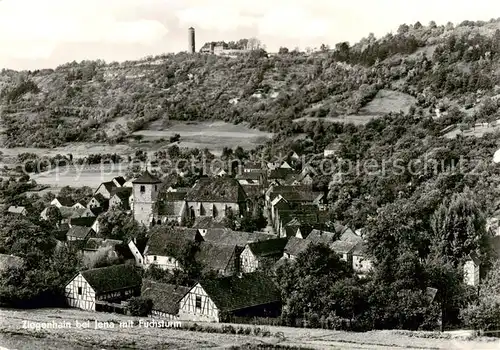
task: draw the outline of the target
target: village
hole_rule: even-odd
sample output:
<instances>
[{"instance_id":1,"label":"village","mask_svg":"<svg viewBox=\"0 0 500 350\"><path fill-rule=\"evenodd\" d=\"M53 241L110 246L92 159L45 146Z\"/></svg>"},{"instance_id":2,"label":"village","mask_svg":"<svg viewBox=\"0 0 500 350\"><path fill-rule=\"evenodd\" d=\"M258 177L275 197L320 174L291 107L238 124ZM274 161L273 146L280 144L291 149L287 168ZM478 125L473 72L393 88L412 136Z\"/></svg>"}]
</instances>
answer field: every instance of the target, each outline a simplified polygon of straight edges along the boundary
<instances>
[{"instance_id":1,"label":"village","mask_svg":"<svg viewBox=\"0 0 500 350\"><path fill-rule=\"evenodd\" d=\"M84 310L127 313L128 299L139 296L152 301L152 307L149 316L163 320L221 322L229 315L239 320L260 319L277 319L282 313L282 302L279 290L268 275L284 262L291 262L311 244L325 244L350 266L360 279L371 271L373 262L366 251L363 229L353 230L330 220L325 193L314 191L312 187L314 169L306 166L302 168L292 166L300 156L294 151L286 161L264 163L248 160L234 173L221 169L199 178L191 188L173 187L147 168L137 177L129 179L119 176L99 184L89 202L72 202L67 197L55 197L49 206L40 213L40 220L48 220L57 210L59 221L56 228L64 237L57 244L70 246L86 258L95 256L103 247L120 260L120 264L83 270L66 283L65 294L67 306ZM196 259L202 263L204 278L189 286L164 283L142 277L145 271L156 269L171 273L189 268L182 256L186 251L180 243L197 243ZM146 236L141 238L132 237L127 241L98 237L100 232L99 217L114 208L124 211L147 230ZM268 224L261 231L248 232L229 228L224 224L228 218L250 216L260 209ZM479 260L472 254L464 266L465 283L472 286L479 284ZM22 259L7 255L1 255L4 264L22 264ZM25 207L11 206L7 211L12 215L26 215ZM336 148L334 144L324 149L324 158L335 157Z\"/></svg>"}]
</instances>

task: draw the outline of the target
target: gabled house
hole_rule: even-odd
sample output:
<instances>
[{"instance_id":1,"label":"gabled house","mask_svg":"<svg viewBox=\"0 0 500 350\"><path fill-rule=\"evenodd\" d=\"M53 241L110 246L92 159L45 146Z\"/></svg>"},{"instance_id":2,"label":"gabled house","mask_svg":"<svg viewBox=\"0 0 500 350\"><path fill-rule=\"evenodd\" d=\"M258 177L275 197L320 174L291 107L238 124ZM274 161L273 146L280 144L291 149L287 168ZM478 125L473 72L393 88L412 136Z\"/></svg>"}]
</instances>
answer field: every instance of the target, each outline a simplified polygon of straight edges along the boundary
<instances>
[{"instance_id":1,"label":"gabled house","mask_svg":"<svg viewBox=\"0 0 500 350\"><path fill-rule=\"evenodd\" d=\"M189 242L194 242L198 240L199 234L196 229L178 227L158 226L151 230L149 239L143 253L144 261L143 265L146 269L153 265L165 270L181 269L182 268L179 262L179 256L182 252L182 248Z\"/></svg>"},{"instance_id":2,"label":"gabled house","mask_svg":"<svg viewBox=\"0 0 500 350\"><path fill-rule=\"evenodd\" d=\"M51 201L50 205L53 205L59 208L64 207L72 207L74 203L68 198L64 197L56 197Z\"/></svg>"},{"instance_id":3,"label":"gabled house","mask_svg":"<svg viewBox=\"0 0 500 350\"><path fill-rule=\"evenodd\" d=\"M201 178L186 195L186 200L188 208L188 216L195 218L201 216L211 216L215 218L221 218L226 216L229 210L235 215L241 215L247 212L246 203L246 195L243 189L236 179L225 177L217 177L215 178Z\"/></svg>"},{"instance_id":4,"label":"gabled house","mask_svg":"<svg viewBox=\"0 0 500 350\"><path fill-rule=\"evenodd\" d=\"M116 188L113 192L109 201L109 207L112 208L120 208L124 210L130 210L131 205L130 200L131 195L132 197L132 188L128 187L119 187L121 188Z\"/></svg>"},{"instance_id":5,"label":"gabled house","mask_svg":"<svg viewBox=\"0 0 500 350\"><path fill-rule=\"evenodd\" d=\"M95 233L92 228L88 227L80 226L73 226L67 231L66 236L67 241L85 241L89 238L95 236Z\"/></svg>"},{"instance_id":6,"label":"gabled house","mask_svg":"<svg viewBox=\"0 0 500 350\"><path fill-rule=\"evenodd\" d=\"M480 267L481 263L479 257L473 252L469 254L468 258L465 263L463 268L464 272L464 283L471 286L478 286L480 281Z\"/></svg>"},{"instance_id":7,"label":"gabled house","mask_svg":"<svg viewBox=\"0 0 500 350\"><path fill-rule=\"evenodd\" d=\"M303 239L295 237L290 237L284 249L284 252L283 257L286 259L296 259L299 254L307 249L308 245L312 243L310 240Z\"/></svg>"},{"instance_id":8,"label":"gabled house","mask_svg":"<svg viewBox=\"0 0 500 350\"><path fill-rule=\"evenodd\" d=\"M278 238L276 239L271 239L247 244L240 256L240 268L241 272L246 273L254 272L258 269L268 266L271 266L283 256L284 250L288 240L287 238Z\"/></svg>"},{"instance_id":9,"label":"gabled house","mask_svg":"<svg viewBox=\"0 0 500 350\"><path fill-rule=\"evenodd\" d=\"M170 320L179 320L179 315L180 301L190 290L192 288L176 285L162 283L150 280L143 280L141 294L142 297L151 300L153 305L150 316L151 317Z\"/></svg>"},{"instance_id":10,"label":"gabled house","mask_svg":"<svg viewBox=\"0 0 500 350\"><path fill-rule=\"evenodd\" d=\"M109 206L109 199L104 197L101 193L96 193L89 201L87 204L87 208L91 209L91 210L95 208L102 208L105 210L107 210Z\"/></svg>"},{"instance_id":11,"label":"gabled house","mask_svg":"<svg viewBox=\"0 0 500 350\"><path fill-rule=\"evenodd\" d=\"M110 199L112 195L114 190L119 187L114 181L108 181L100 184L94 193L94 195L99 194L101 194L104 198L109 199Z\"/></svg>"},{"instance_id":12,"label":"gabled house","mask_svg":"<svg viewBox=\"0 0 500 350\"><path fill-rule=\"evenodd\" d=\"M93 311L99 311L105 307L108 302L118 303L140 294L141 285L142 279L133 266L123 264L106 267L86 270L80 272L68 282L65 288L65 294L67 302L70 307Z\"/></svg>"},{"instance_id":13,"label":"gabled house","mask_svg":"<svg viewBox=\"0 0 500 350\"><path fill-rule=\"evenodd\" d=\"M124 187L124 186L126 183L126 179L122 176L117 176L119 177L114 177L112 180L116 187Z\"/></svg>"},{"instance_id":14,"label":"gabled house","mask_svg":"<svg viewBox=\"0 0 500 350\"><path fill-rule=\"evenodd\" d=\"M27 215L27 211L25 207L23 206L10 206L7 211L12 214L22 215L25 216Z\"/></svg>"},{"instance_id":15,"label":"gabled house","mask_svg":"<svg viewBox=\"0 0 500 350\"><path fill-rule=\"evenodd\" d=\"M336 253L340 255L341 259L345 261L351 266L353 265L353 252L357 244L358 243L348 242L338 240L330 244L330 248Z\"/></svg>"},{"instance_id":16,"label":"gabled house","mask_svg":"<svg viewBox=\"0 0 500 350\"><path fill-rule=\"evenodd\" d=\"M212 271L223 276L230 276L236 274L238 271L238 255L239 251L236 245L218 245L208 242L199 242L199 251L195 254L195 259L202 264L203 270L205 273Z\"/></svg>"},{"instance_id":17,"label":"gabled house","mask_svg":"<svg viewBox=\"0 0 500 350\"><path fill-rule=\"evenodd\" d=\"M73 207L71 208L77 209L81 209L86 208L86 205L82 202L77 202L71 206Z\"/></svg>"},{"instance_id":18,"label":"gabled house","mask_svg":"<svg viewBox=\"0 0 500 350\"><path fill-rule=\"evenodd\" d=\"M93 232L97 234L98 234L100 230L98 217L81 217L79 218L70 218L69 222L68 223L68 229L74 226L85 227L92 228Z\"/></svg>"},{"instance_id":19,"label":"gabled house","mask_svg":"<svg viewBox=\"0 0 500 350\"><path fill-rule=\"evenodd\" d=\"M83 255L85 257L91 257L97 253L101 249L109 249L110 256L113 256L120 259L126 263L131 263L135 264L134 259L130 251L127 246L123 244L122 240L105 239L101 238L91 237L85 243L82 249Z\"/></svg>"},{"instance_id":20,"label":"gabled house","mask_svg":"<svg viewBox=\"0 0 500 350\"><path fill-rule=\"evenodd\" d=\"M227 314L229 318L234 317L243 317L247 318L258 317L279 317L281 313L281 298L280 293L272 280L265 275L258 273L250 273L240 277L235 276L203 280L198 283L187 292L180 302L179 315L179 320L215 322L231 321L221 317Z\"/></svg>"}]
</instances>

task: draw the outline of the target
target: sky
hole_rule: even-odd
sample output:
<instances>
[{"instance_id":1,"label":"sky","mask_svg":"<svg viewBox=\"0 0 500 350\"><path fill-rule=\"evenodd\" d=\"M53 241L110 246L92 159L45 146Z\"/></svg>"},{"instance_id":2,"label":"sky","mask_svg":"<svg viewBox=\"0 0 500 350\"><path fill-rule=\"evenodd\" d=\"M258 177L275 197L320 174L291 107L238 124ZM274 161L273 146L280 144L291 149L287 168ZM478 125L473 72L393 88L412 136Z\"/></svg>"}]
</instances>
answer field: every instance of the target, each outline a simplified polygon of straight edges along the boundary
<instances>
[{"instance_id":1,"label":"sky","mask_svg":"<svg viewBox=\"0 0 500 350\"><path fill-rule=\"evenodd\" d=\"M196 30L196 42L197 50L207 41L228 41L257 36L271 53L283 46L294 48L318 47L323 43L332 46L341 41L355 42L373 32L377 38L397 29L401 23L411 24L419 21L424 25L433 20L439 25L449 22L459 23L465 20L485 20L500 17L500 1L495 0L310 0L47 0L0 0L0 67L19 70L28 69L52 68L71 60L102 59L108 62L138 59L146 56L187 50L188 27L193 26Z\"/></svg>"}]
</instances>

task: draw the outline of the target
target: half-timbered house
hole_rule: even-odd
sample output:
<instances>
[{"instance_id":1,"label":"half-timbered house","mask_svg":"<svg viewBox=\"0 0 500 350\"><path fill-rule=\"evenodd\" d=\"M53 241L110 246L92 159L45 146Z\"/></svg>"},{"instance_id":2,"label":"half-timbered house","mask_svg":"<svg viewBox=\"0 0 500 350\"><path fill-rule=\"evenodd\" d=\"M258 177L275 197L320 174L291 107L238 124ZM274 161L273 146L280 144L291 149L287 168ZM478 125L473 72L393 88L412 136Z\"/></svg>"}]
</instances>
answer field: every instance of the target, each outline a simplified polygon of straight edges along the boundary
<instances>
[{"instance_id":1,"label":"half-timbered house","mask_svg":"<svg viewBox=\"0 0 500 350\"><path fill-rule=\"evenodd\" d=\"M141 277L133 266L127 265L116 265L112 266L82 271L70 280L65 288L65 294L68 306L93 311L99 311L104 309L111 303L119 303L128 299L131 297L140 295L141 283Z\"/></svg>"},{"instance_id":2,"label":"half-timbered house","mask_svg":"<svg viewBox=\"0 0 500 350\"><path fill-rule=\"evenodd\" d=\"M193 287L189 291L180 301L179 316L180 320L185 320L215 322L228 321L232 317L278 317L281 312L281 306L280 293L271 279L263 274L257 273L252 273L240 277L235 276L204 280L198 283Z\"/></svg>"},{"instance_id":3,"label":"half-timbered house","mask_svg":"<svg viewBox=\"0 0 500 350\"><path fill-rule=\"evenodd\" d=\"M67 241L74 241L79 240L84 241L91 237L93 237L95 234L94 230L90 227L78 226L73 226L67 231L66 238L67 236Z\"/></svg>"},{"instance_id":4,"label":"half-timbered house","mask_svg":"<svg viewBox=\"0 0 500 350\"><path fill-rule=\"evenodd\" d=\"M188 287L156 282L151 280L143 280L141 295L144 298L150 299L153 303L150 317L171 320L179 320L179 308L181 299L192 289Z\"/></svg>"}]
</instances>

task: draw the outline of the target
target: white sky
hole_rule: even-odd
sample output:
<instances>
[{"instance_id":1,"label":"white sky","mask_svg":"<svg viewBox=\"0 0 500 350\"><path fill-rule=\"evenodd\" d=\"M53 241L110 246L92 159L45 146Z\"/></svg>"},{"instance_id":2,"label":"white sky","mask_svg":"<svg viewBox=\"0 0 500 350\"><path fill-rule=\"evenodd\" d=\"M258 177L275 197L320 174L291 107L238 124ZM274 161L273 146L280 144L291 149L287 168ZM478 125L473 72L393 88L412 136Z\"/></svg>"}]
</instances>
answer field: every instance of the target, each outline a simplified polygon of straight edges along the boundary
<instances>
[{"instance_id":1,"label":"white sky","mask_svg":"<svg viewBox=\"0 0 500 350\"><path fill-rule=\"evenodd\" d=\"M257 36L266 46L269 51L276 51L280 46L295 47L318 47L323 43L333 46L340 41L355 42L373 32L377 37L396 30L400 24L420 22L425 25L432 19L439 25L451 21L455 23L465 20L488 20L493 17L500 17L500 0L494 0L330 0L68 0L0 0L0 68L31 69L56 66L67 61L99 58L107 61L132 59L168 52L187 50L187 27L195 26L197 50L205 41L235 40L245 37Z\"/></svg>"}]
</instances>

